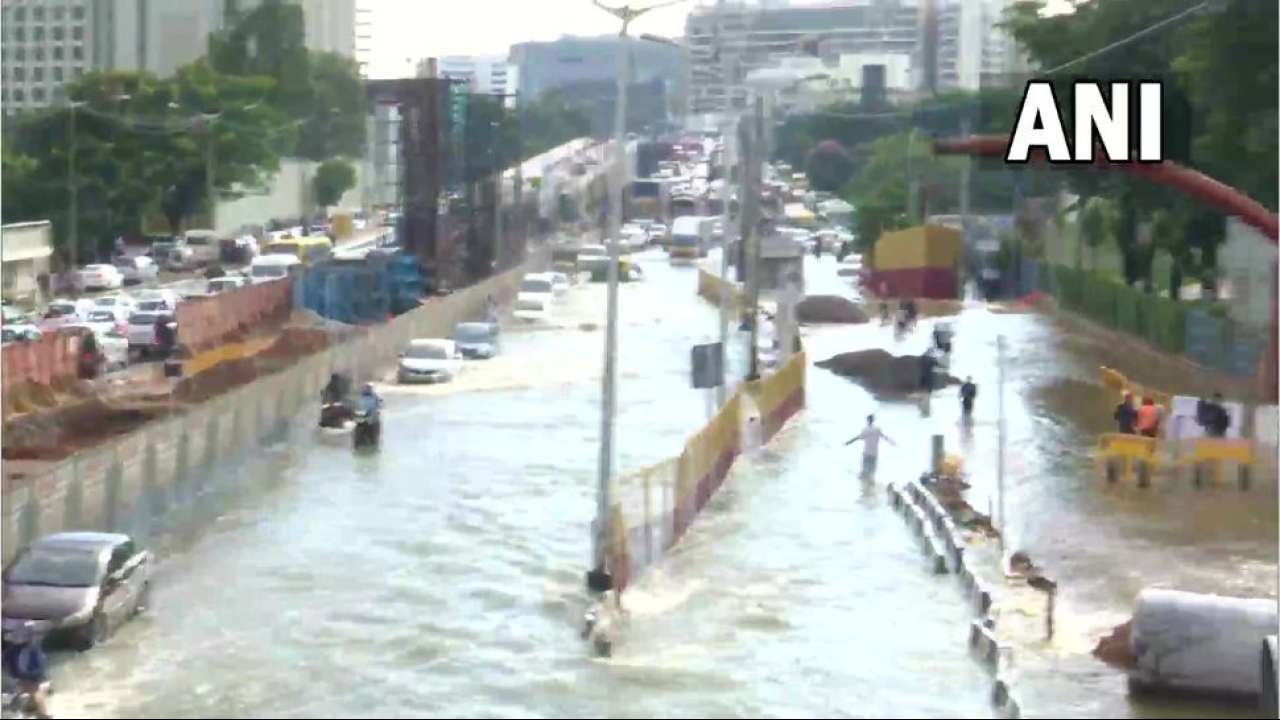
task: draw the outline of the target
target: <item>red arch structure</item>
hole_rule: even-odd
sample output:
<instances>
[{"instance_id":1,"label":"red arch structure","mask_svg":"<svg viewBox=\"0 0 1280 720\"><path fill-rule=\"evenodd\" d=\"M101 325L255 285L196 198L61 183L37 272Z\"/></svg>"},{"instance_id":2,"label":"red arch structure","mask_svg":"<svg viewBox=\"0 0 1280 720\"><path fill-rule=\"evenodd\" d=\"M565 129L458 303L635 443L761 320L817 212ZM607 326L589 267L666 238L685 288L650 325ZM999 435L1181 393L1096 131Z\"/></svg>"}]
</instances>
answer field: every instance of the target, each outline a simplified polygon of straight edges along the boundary
<instances>
[{"instance_id":1,"label":"red arch structure","mask_svg":"<svg viewBox=\"0 0 1280 720\"><path fill-rule=\"evenodd\" d=\"M1280 218L1260 203L1240 191L1198 171L1167 161L1159 163L1110 163L1103 158L1102 153L1095 153L1095 166L1124 171L1173 188L1210 204L1228 214L1233 215L1260 231L1274 244L1280 244ZM1008 138L1000 135L986 135L935 140L933 147L934 154L959 154L986 157L1006 157ZM1269 343L1260 362L1258 379L1263 396L1274 402L1277 398L1278 382L1277 333L1276 268L1272 270L1272 290L1273 304ZM1031 154L1033 161L1043 163L1046 159L1043 151Z\"/></svg>"}]
</instances>

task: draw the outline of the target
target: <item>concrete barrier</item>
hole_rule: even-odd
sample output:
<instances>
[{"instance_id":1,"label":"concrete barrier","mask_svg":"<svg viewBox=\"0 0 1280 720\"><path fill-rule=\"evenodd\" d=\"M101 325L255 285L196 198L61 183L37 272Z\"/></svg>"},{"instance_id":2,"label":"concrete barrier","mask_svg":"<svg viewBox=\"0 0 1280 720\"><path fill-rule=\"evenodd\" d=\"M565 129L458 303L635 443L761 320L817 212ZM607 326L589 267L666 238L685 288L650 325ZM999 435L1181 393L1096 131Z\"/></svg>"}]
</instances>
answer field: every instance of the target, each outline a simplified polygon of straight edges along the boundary
<instances>
[{"instance_id":1,"label":"concrete barrier","mask_svg":"<svg viewBox=\"0 0 1280 720\"><path fill-rule=\"evenodd\" d=\"M1148 588L1139 594L1134 612L1130 648L1135 658L1135 665L1129 675L1131 687L1140 691L1161 690L1220 695L1234 695L1258 698L1264 690L1258 651L1267 638L1275 634L1277 623L1277 602L1273 599L1248 599Z\"/></svg>"},{"instance_id":2,"label":"concrete barrier","mask_svg":"<svg viewBox=\"0 0 1280 720\"><path fill-rule=\"evenodd\" d=\"M1280 713L1280 706L1277 689L1279 683L1277 660L1280 660L1280 648L1278 648L1278 639L1276 635L1271 635L1263 641L1261 651L1260 674L1260 707L1266 717L1277 717Z\"/></svg>"},{"instance_id":3,"label":"concrete barrier","mask_svg":"<svg viewBox=\"0 0 1280 720\"><path fill-rule=\"evenodd\" d=\"M1022 717L1020 705L1013 696L1009 681L997 674L992 687L992 703L1000 712L1002 716L1006 718L1017 719Z\"/></svg>"},{"instance_id":4,"label":"concrete barrier","mask_svg":"<svg viewBox=\"0 0 1280 720\"><path fill-rule=\"evenodd\" d=\"M259 445L283 440L304 411L314 408L319 392L334 369L354 370L357 377L371 377L374 370L391 362L406 342L416 336L448 334L456 322L480 317L487 296L511 297L525 271L545 266L545 253L536 254L525 266L436 300L347 342L311 356L275 374L262 377L201 404L184 407L183 415L147 424L136 431L72 456L43 473L14 484L4 493L0 518L0 560L6 565L20 549L42 534L66 530L128 531L144 538L164 515L191 502L216 479L234 483L237 473L227 471Z\"/></svg>"},{"instance_id":5,"label":"concrete barrier","mask_svg":"<svg viewBox=\"0 0 1280 720\"><path fill-rule=\"evenodd\" d=\"M970 622L970 631L969 644L971 649L985 666L996 672L999 668L1002 648L993 631L977 619Z\"/></svg>"},{"instance_id":6,"label":"concrete barrier","mask_svg":"<svg viewBox=\"0 0 1280 720\"><path fill-rule=\"evenodd\" d=\"M986 588L985 584L975 578L974 582L973 599L975 613L981 616L989 613L993 604L993 598L991 592Z\"/></svg>"}]
</instances>

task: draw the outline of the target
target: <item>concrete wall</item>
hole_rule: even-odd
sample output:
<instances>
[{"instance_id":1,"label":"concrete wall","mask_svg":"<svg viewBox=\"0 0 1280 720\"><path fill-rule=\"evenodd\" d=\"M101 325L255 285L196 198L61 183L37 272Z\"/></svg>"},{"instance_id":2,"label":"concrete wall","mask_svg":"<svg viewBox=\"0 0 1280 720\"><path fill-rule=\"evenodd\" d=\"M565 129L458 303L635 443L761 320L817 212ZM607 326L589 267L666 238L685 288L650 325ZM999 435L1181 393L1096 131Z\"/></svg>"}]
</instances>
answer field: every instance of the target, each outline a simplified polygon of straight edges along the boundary
<instances>
[{"instance_id":1,"label":"concrete wall","mask_svg":"<svg viewBox=\"0 0 1280 720\"><path fill-rule=\"evenodd\" d=\"M52 235L50 222L46 220L9 224L0 228L0 269L4 300L36 304L43 300L38 283L39 276L49 272L52 252Z\"/></svg>"},{"instance_id":2,"label":"concrete wall","mask_svg":"<svg viewBox=\"0 0 1280 720\"><path fill-rule=\"evenodd\" d=\"M267 376L199 405L174 418L150 423L137 431L69 458L42 475L33 476L4 496L0 548L6 565L19 549L41 534L73 529L129 532L145 540L154 529L181 518L179 511L190 507L215 484L235 482L247 473L231 472L237 463L245 461L256 448L289 439L290 434L311 432L318 393L334 369L345 369L358 378L371 377L375 370L388 366L410 338L450 334L456 322L481 317L489 294L505 300L513 297L523 272L546 267L546 252L538 252L518 268L451 295L429 301L423 307L273 375Z\"/></svg>"}]
</instances>

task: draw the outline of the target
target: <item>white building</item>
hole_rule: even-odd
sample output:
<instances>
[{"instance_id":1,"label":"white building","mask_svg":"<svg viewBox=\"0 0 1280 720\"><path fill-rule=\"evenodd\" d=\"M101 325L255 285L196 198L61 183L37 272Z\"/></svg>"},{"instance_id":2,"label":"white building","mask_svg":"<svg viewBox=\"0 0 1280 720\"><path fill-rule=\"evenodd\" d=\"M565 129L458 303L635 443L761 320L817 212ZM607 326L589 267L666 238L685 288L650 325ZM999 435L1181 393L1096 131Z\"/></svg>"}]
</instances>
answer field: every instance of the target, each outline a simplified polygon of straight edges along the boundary
<instances>
[{"instance_id":1,"label":"white building","mask_svg":"<svg viewBox=\"0 0 1280 720\"><path fill-rule=\"evenodd\" d=\"M373 12L367 0L356 0L354 22L355 29L354 50L354 56L359 66L361 76L367 79L369 75L369 67L373 51Z\"/></svg>"},{"instance_id":2,"label":"white building","mask_svg":"<svg viewBox=\"0 0 1280 720\"><path fill-rule=\"evenodd\" d=\"M50 262L53 251L51 225L48 220L7 224L0 229L0 285L5 301L16 301L34 305L43 300L40 280L50 272Z\"/></svg>"},{"instance_id":3,"label":"white building","mask_svg":"<svg viewBox=\"0 0 1280 720\"><path fill-rule=\"evenodd\" d=\"M519 89L519 67L509 63L505 56L444 56L437 59L438 76L467 83L470 93L515 96ZM424 59L418 64L417 75L421 77L429 77L429 59ZM509 106L513 104L515 98L511 97L506 101Z\"/></svg>"},{"instance_id":4,"label":"white building","mask_svg":"<svg viewBox=\"0 0 1280 720\"><path fill-rule=\"evenodd\" d=\"M60 87L92 70L143 70L163 78L207 53L209 35L225 28L233 10L242 14L253 9L260 0L4 0L0 10L0 47L3 51L3 99L6 112L48 106L61 96ZM307 47L314 50L332 51L354 58L356 42L356 0L293 0L303 7Z\"/></svg>"}]
</instances>

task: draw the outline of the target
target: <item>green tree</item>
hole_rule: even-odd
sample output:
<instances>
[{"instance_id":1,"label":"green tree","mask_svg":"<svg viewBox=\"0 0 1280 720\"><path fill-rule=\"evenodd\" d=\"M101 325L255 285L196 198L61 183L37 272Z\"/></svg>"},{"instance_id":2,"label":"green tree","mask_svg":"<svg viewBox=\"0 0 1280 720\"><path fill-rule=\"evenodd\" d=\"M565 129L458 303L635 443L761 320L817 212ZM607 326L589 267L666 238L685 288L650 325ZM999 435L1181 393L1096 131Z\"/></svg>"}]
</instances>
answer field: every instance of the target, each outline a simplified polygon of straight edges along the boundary
<instances>
[{"instance_id":1,"label":"green tree","mask_svg":"<svg viewBox=\"0 0 1280 720\"><path fill-rule=\"evenodd\" d=\"M300 127L299 141L295 153L300 157L320 162L337 157L361 157L364 151L367 107L367 101L356 61L334 53L312 52L310 60L311 111Z\"/></svg>"},{"instance_id":2,"label":"green tree","mask_svg":"<svg viewBox=\"0 0 1280 720\"><path fill-rule=\"evenodd\" d=\"M318 167L312 180L312 187L316 204L323 207L336 205L344 193L356 185L356 175L355 168L348 162L340 160L329 160Z\"/></svg>"},{"instance_id":3,"label":"green tree","mask_svg":"<svg viewBox=\"0 0 1280 720\"><path fill-rule=\"evenodd\" d=\"M820 143L811 150L807 158L806 173L814 190L829 192L836 191L847 182L853 173L854 165L853 160L845 149L839 142L828 140Z\"/></svg>"}]
</instances>

